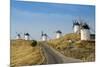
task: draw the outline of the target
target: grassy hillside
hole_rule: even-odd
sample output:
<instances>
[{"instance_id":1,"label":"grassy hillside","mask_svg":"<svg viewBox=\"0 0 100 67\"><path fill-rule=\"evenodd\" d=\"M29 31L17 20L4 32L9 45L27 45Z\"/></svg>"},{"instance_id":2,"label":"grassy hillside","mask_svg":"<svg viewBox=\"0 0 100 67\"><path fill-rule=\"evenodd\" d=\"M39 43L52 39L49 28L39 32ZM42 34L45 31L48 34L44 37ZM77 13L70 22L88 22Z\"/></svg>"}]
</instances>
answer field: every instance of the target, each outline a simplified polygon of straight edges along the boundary
<instances>
[{"instance_id":1,"label":"grassy hillside","mask_svg":"<svg viewBox=\"0 0 100 67\"><path fill-rule=\"evenodd\" d=\"M58 39L49 40L49 41L47 42L55 48L63 49L67 47L68 46L65 46L70 44L69 40L75 41L79 41L80 39L80 35L75 34L71 33L69 34L67 34Z\"/></svg>"},{"instance_id":2,"label":"grassy hillside","mask_svg":"<svg viewBox=\"0 0 100 67\"><path fill-rule=\"evenodd\" d=\"M80 35L75 34L71 33L69 34L67 34L62 37L58 39L49 40L48 43L50 45L57 50L63 54L68 57L71 57L83 60L84 61L95 61L95 41L80 41Z\"/></svg>"},{"instance_id":3,"label":"grassy hillside","mask_svg":"<svg viewBox=\"0 0 100 67\"><path fill-rule=\"evenodd\" d=\"M32 45L32 41L18 40L11 40L11 66L24 66L29 65L42 64L44 60L43 54L41 49L38 45L38 43L36 46L32 47L31 43Z\"/></svg>"}]
</instances>

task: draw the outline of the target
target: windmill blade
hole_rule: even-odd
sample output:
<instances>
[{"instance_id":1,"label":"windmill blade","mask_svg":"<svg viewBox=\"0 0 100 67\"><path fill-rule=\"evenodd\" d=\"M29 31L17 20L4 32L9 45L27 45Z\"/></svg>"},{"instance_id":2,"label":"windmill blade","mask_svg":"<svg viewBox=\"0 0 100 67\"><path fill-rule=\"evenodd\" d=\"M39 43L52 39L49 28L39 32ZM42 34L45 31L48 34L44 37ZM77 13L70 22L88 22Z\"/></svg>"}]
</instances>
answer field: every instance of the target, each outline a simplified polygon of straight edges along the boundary
<instances>
[{"instance_id":1,"label":"windmill blade","mask_svg":"<svg viewBox=\"0 0 100 67\"><path fill-rule=\"evenodd\" d=\"M17 37L19 35L21 34L16 32Z\"/></svg>"},{"instance_id":2,"label":"windmill blade","mask_svg":"<svg viewBox=\"0 0 100 67\"><path fill-rule=\"evenodd\" d=\"M31 40L34 40L34 38L30 35Z\"/></svg>"},{"instance_id":3,"label":"windmill blade","mask_svg":"<svg viewBox=\"0 0 100 67\"><path fill-rule=\"evenodd\" d=\"M95 29L93 29L92 24L91 26L88 22L89 25L88 25L90 29L90 31L95 33Z\"/></svg>"},{"instance_id":4,"label":"windmill blade","mask_svg":"<svg viewBox=\"0 0 100 67\"><path fill-rule=\"evenodd\" d=\"M45 32L41 31L40 39L42 39L42 37L44 33Z\"/></svg>"}]
</instances>

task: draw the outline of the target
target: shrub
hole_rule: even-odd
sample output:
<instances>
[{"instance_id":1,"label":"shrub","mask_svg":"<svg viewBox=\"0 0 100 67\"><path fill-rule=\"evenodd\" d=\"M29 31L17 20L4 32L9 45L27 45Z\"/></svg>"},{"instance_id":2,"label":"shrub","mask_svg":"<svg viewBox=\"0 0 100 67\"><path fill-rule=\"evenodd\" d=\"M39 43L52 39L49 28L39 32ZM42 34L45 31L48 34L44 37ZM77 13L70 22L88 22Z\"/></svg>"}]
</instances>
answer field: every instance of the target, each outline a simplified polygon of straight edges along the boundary
<instances>
[{"instance_id":1,"label":"shrub","mask_svg":"<svg viewBox=\"0 0 100 67\"><path fill-rule=\"evenodd\" d=\"M34 47L37 45L37 41L36 40L32 40L31 46Z\"/></svg>"}]
</instances>

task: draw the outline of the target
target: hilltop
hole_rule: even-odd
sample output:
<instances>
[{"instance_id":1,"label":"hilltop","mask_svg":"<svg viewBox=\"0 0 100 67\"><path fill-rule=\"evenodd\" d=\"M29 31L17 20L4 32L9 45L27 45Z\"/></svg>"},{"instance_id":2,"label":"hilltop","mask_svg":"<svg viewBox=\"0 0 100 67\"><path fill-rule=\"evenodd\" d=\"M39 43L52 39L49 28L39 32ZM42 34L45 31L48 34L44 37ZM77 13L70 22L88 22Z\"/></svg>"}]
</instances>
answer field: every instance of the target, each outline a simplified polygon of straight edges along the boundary
<instances>
[{"instance_id":1,"label":"hilltop","mask_svg":"<svg viewBox=\"0 0 100 67\"><path fill-rule=\"evenodd\" d=\"M48 41L48 44L63 54L68 57L72 57L78 59L80 59L84 61L95 61L95 41L81 41L80 38L80 34L70 33L68 34L67 34L63 36L58 39L53 39Z\"/></svg>"}]
</instances>

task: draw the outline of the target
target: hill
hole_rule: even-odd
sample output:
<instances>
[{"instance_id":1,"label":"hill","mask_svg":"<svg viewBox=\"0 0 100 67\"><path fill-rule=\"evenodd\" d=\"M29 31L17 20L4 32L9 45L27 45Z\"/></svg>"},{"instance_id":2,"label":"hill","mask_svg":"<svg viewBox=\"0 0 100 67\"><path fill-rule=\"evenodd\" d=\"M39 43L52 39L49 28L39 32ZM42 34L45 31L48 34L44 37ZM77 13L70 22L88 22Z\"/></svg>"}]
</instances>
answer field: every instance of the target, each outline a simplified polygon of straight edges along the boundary
<instances>
[{"instance_id":1,"label":"hill","mask_svg":"<svg viewBox=\"0 0 100 67\"><path fill-rule=\"evenodd\" d=\"M24 66L31 65L42 64L44 60L43 54L41 49L38 45L37 43L37 45L33 47L31 44L32 44L32 41L18 40L11 40L11 65L12 67L17 66Z\"/></svg>"},{"instance_id":2,"label":"hill","mask_svg":"<svg viewBox=\"0 0 100 67\"><path fill-rule=\"evenodd\" d=\"M67 34L58 39L49 40L48 43L48 44L63 54L68 57L72 57L78 59L80 59L84 61L95 61L95 41L81 41L80 39L80 35L72 33L68 34Z\"/></svg>"}]
</instances>

